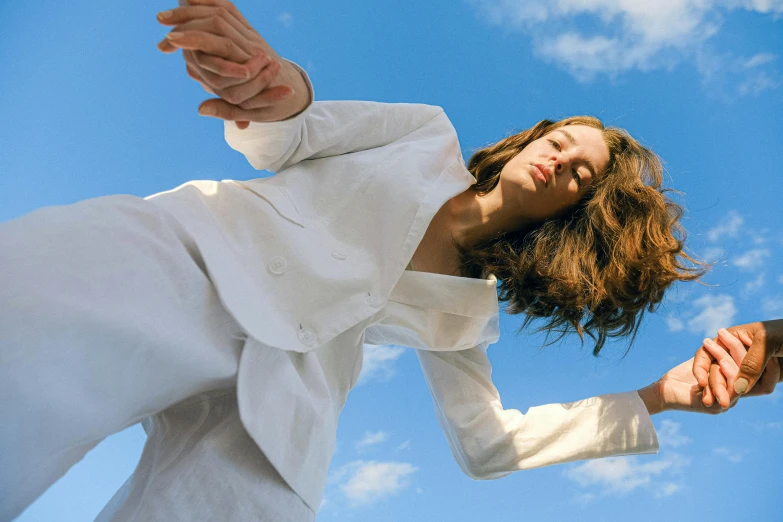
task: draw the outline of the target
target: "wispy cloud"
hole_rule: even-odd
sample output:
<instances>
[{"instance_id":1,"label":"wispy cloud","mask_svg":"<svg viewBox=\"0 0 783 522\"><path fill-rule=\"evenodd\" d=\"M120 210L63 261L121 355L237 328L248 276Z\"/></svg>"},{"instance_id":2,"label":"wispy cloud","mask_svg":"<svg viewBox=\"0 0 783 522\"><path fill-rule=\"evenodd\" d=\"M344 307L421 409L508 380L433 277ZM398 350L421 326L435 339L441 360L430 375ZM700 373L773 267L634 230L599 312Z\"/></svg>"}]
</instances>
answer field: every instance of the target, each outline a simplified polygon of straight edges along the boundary
<instances>
[{"instance_id":1,"label":"wispy cloud","mask_svg":"<svg viewBox=\"0 0 783 522\"><path fill-rule=\"evenodd\" d=\"M773 15L780 14L779 0L740 1L668 0L649 2L626 0L468 0L489 23L524 32L531 37L534 51L540 57L564 67L578 80L589 81L600 73L611 77L633 69L644 71L668 69L683 61L694 62L705 79L713 79L727 71L736 74L741 70L743 80L737 88L739 94L756 94L780 85L780 76L774 66L776 55L763 51L744 57L712 52L710 39L720 31L724 13L738 9ZM581 29L587 25L589 30Z\"/></svg>"},{"instance_id":2,"label":"wispy cloud","mask_svg":"<svg viewBox=\"0 0 783 522\"><path fill-rule=\"evenodd\" d=\"M277 19L284 27L289 28L293 26L294 20L292 13L288 12L282 12L278 15Z\"/></svg>"},{"instance_id":3,"label":"wispy cloud","mask_svg":"<svg viewBox=\"0 0 783 522\"><path fill-rule=\"evenodd\" d=\"M669 330L669 331L674 332L682 331L685 326L682 320L672 315L668 315L664 319Z\"/></svg>"},{"instance_id":4,"label":"wispy cloud","mask_svg":"<svg viewBox=\"0 0 783 522\"><path fill-rule=\"evenodd\" d=\"M662 447L678 447L692 442L690 438L680 433L681 424L668 419L664 419L657 431L659 442Z\"/></svg>"},{"instance_id":5,"label":"wispy cloud","mask_svg":"<svg viewBox=\"0 0 783 522\"><path fill-rule=\"evenodd\" d=\"M725 255L725 249L718 247L709 247L704 249L701 253L701 257L705 260L709 262L715 262L719 261L723 259Z\"/></svg>"},{"instance_id":6,"label":"wispy cloud","mask_svg":"<svg viewBox=\"0 0 783 522\"><path fill-rule=\"evenodd\" d=\"M686 322L689 331L702 334L707 337L715 337L719 329L732 325L737 311L735 306L733 297L725 294L713 295L707 294L693 301L693 306L695 313L690 314Z\"/></svg>"},{"instance_id":7,"label":"wispy cloud","mask_svg":"<svg viewBox=\"0 0 783 522\"><path fill-rule=\"evenodd\" d=\"M362 370L357 385L363 384L372 380L389 380L395 373L395 361L405 352L405 348L391 345L378 345L364 344L364 350Z\"/></svg>"},{"instance_id":8,"label":"wispy cloud","mask_svg":"<svg viewBox=\"0 0 783 522\"><path fill-rule=\"evenodd\" d=\"M714 454L723 457L727 460L732 463L739 463L743 461L749 450L743 449L731 448L724 446L716 447L713 451Z\"/></svg>"},{"instance_id":9,"label":"wispy cloud","mask_svg":"<svg viewBox=\"0 0 783 522\"><path fill-rule=\"evenodd\" d=\"M766 258L770 257L770 251L767 249L752 249L733 259L732 260L732 264L743 270L755 270L763 266Z\"/></svg>"},{"instance_id":10,"label":"wispy cloud","mask_svg":"<svg viewBox=\"0 0 783 522\"><path fill-rule=\"evenodd\" d=\"M373 445L379 444L386 441L388 438L388 434L382 431L372 432L366 431L363 438L356 443L356 448L360 450Z\"/></svg>"},{"instance_id":11,"label":"wispy cloud","mask_svg":"<svg viewBox=\"0 0 783 522\"><path fill-rule=\"evenodd\" d=\"M763 316L760 320L770 320L783 318L783 298L766 297L762 301L762 312Z\"/></svg>"},{"instance_id":12,"label":"wispy cloud","mask_svg":"<svg viewBox=\"0 0 783 522\"><path fill-rule=\"evenodd\" d=\"M661 459L650 462L642 462L636 457L613 457L590 460L571 469L566 472L567 476L582 487L597 486L605 493L627 493L643 486L653 486L656 479L675 466L675 458L671 456L665 459Z\"/></svg>"},{"instance_id":13,"label":"wispy cloud","mask_svg":"<svg viewBox=\"0 0 783 522\"><path fill-rule=\"evenodd\" d=\"M669 496L680 490L682 486L677 479L683 467L690 463L689 459L669 450L662 458L645 461L637 456L614 457L590 460L566 470L566 476L584 488L594 488L582 495L580 502L592 501L597 495L625 494L643 487L658 497ZM678 447L689 443L691 439L680 432L680 423L664 419L657 431L662 448Z\"/></svg>"},{"instance_id":14,"label":"wispy cloud","mask_svg":"<svg viewBox=\"0 0 783 522\"><path fill-rule=\"evenodd\" d=\"M706 235L708 240L714 242L727 238L733 238L737 237L744 222L743 217L737 212L731 209L719 222L716 226L708 231Z\"/></svg>"},{"instance_id":15,"label":"wispy cloud","mask_svg":"<svg viewBox=\"0 0 783 522\"><path fill-rule=\"evenodd\" d=\"M335 472L331 480L339 482L341 491L352 507L363 506L374 503L395 495L409 487L411 476L418 470L413 464L402 462L389 462L363 461L359 460L348 463Z\"/></svg>"},{"instance_id":16,"label":"wispy cloud","mask_svg":"<svg viewBox=\"0 0 783 522\"><path fill-rule=\"evenodd\" d=\"M747 294L751 294L759 292L764 286L765 280L765 273L760 271L754 279L747 281L743 287L744 292Z\"/></svg>"}]
</instances>

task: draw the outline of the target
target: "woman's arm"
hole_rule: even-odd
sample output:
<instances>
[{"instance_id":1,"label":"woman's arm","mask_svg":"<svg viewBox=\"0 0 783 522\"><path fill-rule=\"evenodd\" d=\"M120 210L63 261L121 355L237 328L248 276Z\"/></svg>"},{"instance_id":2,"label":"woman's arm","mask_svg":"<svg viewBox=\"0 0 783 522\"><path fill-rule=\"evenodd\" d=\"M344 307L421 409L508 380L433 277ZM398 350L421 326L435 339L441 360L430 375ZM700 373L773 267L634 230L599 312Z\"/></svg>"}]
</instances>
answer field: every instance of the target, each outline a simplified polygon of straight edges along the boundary
<instances>
[{"instance_id":1,"label":"woman's arm","mask_svg":"<svg viewBox=\"0 0 783 522\"><path fill-rule=\"evenodd\" d=\"M579 460L627 454L654 453L658 451L658 442L647 408L637 392L604 395L566 404L552 404L530 408L525 414L515 409L504 409L497 390L491 380L491 366L486 354L487 345L482 345L468 350L452 352L416 351L433 399L437 416L455 459L465 473L476 480L500 478L514 471Z\"/></svg>"},{"instance_id":2,"label":"woman's arm","mask_svg":"<svg viewBox=\"0 0 783 522\"><path fill-rule=\"evenodd\" d=\"M452 126L439 107L416 104L390 104L346 101L313 103L314 95L311 83L305 71L295 64L281 58L248 23L234 5L223 0L190 0L191 5L177 8L158 16L160 21L182 36L168 38L158 46L166 53L181 48L185 54L189 75L221 98L208 100L201 105L202 115L205 108L213 109L211 116L225 120L225 137L230 146L243 154L255 168L277 172L305 159L327 157L370 149L387 145L427 126L418 133L420 140L436 135L456 138ZM236 76L257 74L258 80L246 81ZM252 121L249 126L235 124L231 121ZM280 97L289 90L296 92L295 96ZM262 61L265 55L270 63ZM277 73L274 65L280 63ZM261 62L256 53L261 53Z\"/></svg>"},{"instance_id":3,"label":"woman's arm","mask_svg":"<svg viewBox=\"0 0 783 522\"><path fill-rule=\"evenodd\" d=\"M384 146L416 133L416 139L439 139L456 137L452 126L440 107L416 104L395 104L355 101L324 101L314 103L303 113L292 119L274 123L251 123L246 130L239 130L228 120L225 125L225 138L229 146L243 154L254 168L278 172L303 160L335 156Z\"/></svg>"}]
</instances>

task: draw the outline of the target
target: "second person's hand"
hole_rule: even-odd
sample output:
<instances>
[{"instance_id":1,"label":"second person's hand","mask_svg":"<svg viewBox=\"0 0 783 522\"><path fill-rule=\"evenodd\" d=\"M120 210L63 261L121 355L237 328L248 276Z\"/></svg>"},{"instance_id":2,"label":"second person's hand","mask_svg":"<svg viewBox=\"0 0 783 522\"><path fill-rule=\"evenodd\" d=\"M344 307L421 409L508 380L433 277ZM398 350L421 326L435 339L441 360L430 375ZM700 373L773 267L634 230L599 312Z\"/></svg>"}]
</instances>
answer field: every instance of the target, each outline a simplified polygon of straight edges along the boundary
<instances>
[{"instance_id":1,"label":"second person's hand","mask_svg":"<svg viewBox=\"0 0 783 522\"><path fill-rule=\"evenodd\" d=\"M745 324L719 330L717 340L706 339L694 357L693 374L704 389L703 399L706 406L716 399L723 405L733 403L741 395L752 396L772 393L782 376L780 362L783 355L783 319ZM735 375L726 379L722 379L721 373Z\"/></svg>"}]
</instances>

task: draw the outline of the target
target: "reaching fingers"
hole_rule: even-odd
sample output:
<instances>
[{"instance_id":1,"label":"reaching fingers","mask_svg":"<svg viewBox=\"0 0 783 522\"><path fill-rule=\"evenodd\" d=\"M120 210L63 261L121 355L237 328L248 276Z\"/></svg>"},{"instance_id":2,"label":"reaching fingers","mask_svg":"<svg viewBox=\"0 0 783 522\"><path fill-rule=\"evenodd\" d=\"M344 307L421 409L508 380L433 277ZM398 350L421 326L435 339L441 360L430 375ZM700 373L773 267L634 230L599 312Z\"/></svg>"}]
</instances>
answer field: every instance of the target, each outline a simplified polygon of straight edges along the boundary
<instances>
[{"instance_id":1,"label":"reaching fingers","mask_svg":"<svg viewBox=\"0 0 783 522\"><path fill-rule=\"evenodd\" d=\"M247 65L251 62L252 58L243 64L234 63L215 56L209 55L199 51L191 51L192 62L190 66L196 66L205 72L204 78L215 88L220 89L238 85L246 82L259 72L257 70L254 74Z\"/></svg>"},{"instance_id":2,"label":"reaching fingers","mask_svg":"<svg viewBox=\"0 0 783 522\"><path fill-rule=\"evenodd\" d=\"M242 109L257 109L271 106L275 104L275 102L286 99L294 95L294 91L290 87L281 85L279 86L271 87L244 102L239 104Z\"/></svg>"},{"instance_id":3,"label":"reaching fingers","mask_svg":"<svg viewBox=\"0 0 783 522\"><path fill-rule=\"evenodd\" d=\"M222 99L208 99L199 106L199 114L224 120L239 122L249 121L256 122L265 122L278 121L282 119L280 113L275 106L270 106L258 109L247 110L229 103Z\"/></svg>"},{"instance_id":4,"label":"reaching fingers","mask_svg":"<svg viewBox=\"0 0 783 522\"><path fill-rule=\"evenodd\" d=\"M225 37L233 42L247 54L252 54L253 42L237 31L231 23L220 17L212 17L208 18L199 18L187 21L172 27L171 32L176 33L182 33L190 31L200 31L220 37Z\"/></svg>"},{"instance_id":5,"label":"reaching fingers","mask_svg":"<svg viewBox=\"0 0 783 522\"><path fill-rule=\"evenodd\" d=\"M712 406L715 402L715 397L709 385L706 385L702 390L702 402L704 406L708 408Z\"/></svg>"},{"instance_id":6,"label":"reaching fingers","mask_svg":"<svg viewBox=\"0 0 783 522\"><path fill-rule=\"evenodd\" d=\"M709 386L720 404L722 408L729 408L731 404L730 396L727 387L726 379L721 370L721 367L717 364L712 364L709 373Z\"/></svg>"},{"instance_id":7,"label":"reaching fingers","mask_svg":"<svg viewBox=\"0 0 783 522\"><path fill-rule=\"evenodd\" d=\"M705 338L703 342L703 346L715 360L717 362L725 377L733 384L733 380L736 376L739 370L739 365L733 360L729 351L710 338Z\"/></svg>"},{"instance_id":8,"label":"reaching fingers","mask_svg":"<svg viewBox=\"0 0 783 522\"><path fill-rule=\"evenodd\" d=\"M228 6L222 5L215 6L211 5L190 5L176 8L158 13L157 18L161 24L170 26L184 23L196 19L220 18L232 26L234 30L240 34L245 38L250 39L258 38L259 35L241 14L233 5Z\"/></svg>"},{"instance_id":9,"label":"reaching fingers","mask_svg":"<svg viewBox=\"0 0 783 522\"><path fill-rule=\"evenodd\" d=\"M271 83L276 77L280 70L280 64L277 62L271 62L263 68L255 78L245 83L219 91L220 97L232 104L237 105L244 109L255 109L270 105L270 102L285 98L289 92L294 93L289 87L281 86L282 88L270 93L266 93ZM253 99L260 94L266 94L265 98L260 100L256 103L245 105L246 101ZM262 102L266 99L266 103Z\"/></svg>"},{"instance_id":10,"label":"reaching fingers","mask_svg":"<svg viewBox=\"0 0 783 522\"><path fill-rule=\"evenodd\" d=\"M244 17L233 3L223 0L193 0L189 2L191 5L210 6L222 8L228 11L248 29L255 32L252 26Z\"/></svg>"},{"instance_id":11,"label":"reaching fingers","mask_svg":"<svg viewBox=\"0 0 783 522\"><path fill-rule=\"evenodd\" d=\"M747 353L746 347L740 339L733 335L726 329L720 329L718 332L718 338L729 351L735 363L739 366ZM749 341L747 345L751 345Z\"/></svg>"},{"instance_id":12,"label":"reaching fingers","mask_svg":"<svg viewBox=\"0 0 783 522\"><path fill-rule=\"evenodd\" d=\"M198 30L188 30L181 32L170 32L165 36L171 44L182 49L199 51L216 56L235 63L243 63L252 57L251 55L243 50L233 41L229 38Z\"/></svg>"},{"instance_id":13,"label":"reaching fingers","mask_svg":"<svg viewBox=\"0 0 783 522\"><path fill-rule=\"evenodd\" d=\"M713 361L713 360L708 351L703 346L697 350L693 360L693 373L699 385L704 388L708 386L709 368Z\"/></svg>"},{"instance_id":14,"label":"reaching fingers","mask_svg":"<svg viewBox=\"0 0 783 522\"><path fill-rule=\"evenodd\" d=\"M170 43L165 37L162 41L157 44L158 49L163 52L167 54L173 53L179 49L179 48Z\"/></svg>"},{"instance_id":15,"label":"reaching fingers","mask_svg":"<svg viewBox=\"0 0 783 522\"><path fill-rule=\"evenodd\" d=\"M186 63L186 69L189 76L200 84L204 90L211 94L215 95L216 94L207 83L203 79L200 72L190 65Z\"/></svg>"}]
</instances>

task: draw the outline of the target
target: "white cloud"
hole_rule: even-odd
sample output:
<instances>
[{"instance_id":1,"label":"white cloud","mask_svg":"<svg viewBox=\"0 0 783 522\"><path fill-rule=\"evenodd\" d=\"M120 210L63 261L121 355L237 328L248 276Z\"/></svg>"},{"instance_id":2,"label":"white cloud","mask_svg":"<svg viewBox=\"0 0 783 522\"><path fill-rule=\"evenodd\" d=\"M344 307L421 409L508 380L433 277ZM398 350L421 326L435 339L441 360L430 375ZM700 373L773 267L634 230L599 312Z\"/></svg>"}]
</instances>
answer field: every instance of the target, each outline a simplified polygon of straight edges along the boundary
<instances>
[{"instance_id":1,"label":"white cloud","mask_svg":"<svg viewBox=\"0 0 783 522\"><path fill-rule=\"evenodd\" d=\"M489 23L522 31L530 35L536 54L565 68L578 80L588 81L597 74L615 75L632 69L643 70L668 69L683 61L694 61L705 78L712 78L729 70L734 73L741 69L746 80L745 93L754 93L776 87L778 82L768 71L775 57L772 53L760 52L748 57L726 59L706 50L710 47L710 38L719 32L723 15L728 11L742 9L768 14L779 14L778 0L659 0L653 3L634 0L468 0Z\"/></svg>"},{"instance_id":2,"label":"white cloud","mask_svg":"<svg viewBox=\"0 0 783 522\"><path fill-rule=\"evenodd\" d=\"M693 301L694 306L698 312L687 320L688 330L695 333L700 333L707 337L716 337L718 329L733 325L734 317L737 311L732 297L724 294L714 295L707 294Z\"/></svg>"},{"instance_id":3,"label":"white cloud","mask_svg":"<svg viewBox=\"0 0 783 522\"><path fill-rule=\"evenodd\" d=\"M734 449L724 446L714 448L713 453L722 457L725 457L729 462L734 463L739 463L743 461L745 456L749 451L742 449L743 450Z\"/></svg>"},{"instance_id":4,"label":"white cloud","mask_svg":"<svg viewBox=\"0 0 783 522\"><path fill-rule=\"evenodd\" d=\"M740 256L732 260L732 264L743 270L754 270L762 267L766 258L770 256L770 251L767 249L751 249Z\"/></svg>"},{"instance_id":5,"label":"white cloud","mask_svg":"<svg viewBox=\"0 0 783 522\"><path fill-rule=\"evenodd\" d=\"M690 438L680 433L681 424L677 422L666 419L664 419L657 431L659 443L662 447L678 447L688 443L692 440Z\"/></svg>"},{"instance_id":6,"label":"white cloud","mask_svg":"<svg viewBox=\"0 0 783 522\"><path fill-rule=\"evenodd\" d=\"M584 487L595 486L602 488L606 493L626 493L643 486L653 485L654 480L675 465L675 459L671 457L650 462L641 463L637 457L612 457L591 460L569 469L565 475Z\"/></svg>"},{"instance_id":7,"label":"white cloud","mask_svg":"<svg viewBox=\"0 0 783 522\"><path fill-rule=\"evenodd\" d=\"M716 226L707 232L707 240L714 242L727 237L736 238L744 222L744 220L741 215L732 209L726 215Z\"/></svg>"},{"instance_id":8,"label":"white cloud","mask_svg":"<svg viewBox=\"0 0 783 522\"><path fill-rule=\"evenodd\" d=\"M362 370L357 385L365 383L373 379L383 380L387 380L395 374L394 362L405 352L405 348L391 345L378 345L364 344L364 350Z\"/></svg>"},{"instance_id":9,"label":"white cloud","mask_svg":"<svg viewBox=\"0 0 783 522\"><path fill-rule=\"evenodd\" d=\"M352 506L361 506L376 502L397 494L409 486L410 477L418 469L409 463L397 462L353 461L340 468L335 474L334 480L342 481L343 478L348 477L340 486L341 491Z\"/></svg>"},{"instance_id":10,"label":"white cloud","mask_svg":"<svg viewBox=\"0 0 783 522\"><path fill-rule=\"evenodd\" d=\"M382 431L372 432L367 431L362 439L356 443L356 449L362 449L386 441L388 437L386 433Z\"/></svg>"},{"instance_id":11,"label":"white cloud","mask_svg":"<svg viewBox=\"0 0 783 522\"><path fill-rule=\"evenodd\" d=\"M724 2L728 7L735 8L743 8L747 10L756 11L762 13L783 14L783 0L724 0Z\"/></svg>"},{"instance_id":12,"label":"white cloud","mask_svg":"<svg viewBox=\"0 0 783 522\"><path fill-rule=\"evenodd\" d=\"M566 476L585 488L598 488L598 491L587 491L581 496L576 497L576 501L585 502L594 500L596 492L603 495L622 494L644 487L658 497L669 496L682 489L683 485L677 481L682 472L682 468L690 463L690 459L674 452L669 449L689 444L692 439L681 433L681 423L664 419L656 429L663 453L667 453L661 458L651 460L636 456L614 457L590 460L566 470Z\"/></svg>"},{"instance_id":13,"label":"white cloud","mask_svg":"<svg viewBox=\"0 0 783 522\"><path fill-rule=\"evenodd\" d=\"M675 332L682 331L684 328L684 324L682 320L671 315L665 317L665 322L670 332Z\"/></svg>"},{"instance_id":14,"label":"white cloud","mask_svg":"<svg viewBox=\"0 0 783 522\"><path fill-rule=\"evenodd\" d=\"M767 297L762 300L762 316L761 320L770 320L783 318L783 298L777 298Z\"/></svg>"},{"instance_id":15,"label":"white cloud","mask_svg":"<svg viewBox=\"0 0 783 522\"><path fill-rule=\"evenodd\" d=\"M783 421L774 421L772 422L754 422L753 424L754 428L758 431L767 430L778 430L783 429Z\"/></svg>"},{"instance_id":16,"label":"white cloud","mask_svg":"<svg viewBox=\"0 0 783 522\"><path fill-rule=\"evenodd\" d=\"M747 60L743 64L743 68L754 68L773 61L778 57L774 54L770 53L758 53Z\"/></svg>"},{"instance_id":17,"label":"white cloud","mask_svg":"<svg viewBox=\"0 0 783 522\"><path fill-rule=\"evenodd\" d=\"M284 27L288 28L292 27L294 19L292 13L288 12L282 12L278 15L277 19Z\"/></svg>"},{"instance_id":18,"label":"white cloud","mask_svg":"<svg viewBox=\"0 0 783 522\"><path fill-rule=\"evenodd\" d=\"M396 450L402 450L409 449L410 447L410 440L407 440L397 446Z\"/></svg>"},{"instance_id":19,"label":"white cloud","mask_svg":"<svg viewBox=\"0 0 783 522\"><path fill-rule=\"evenodd\" d=\"M711 262L721 261L725 254L725 249L718 247L709 247L705 248L701 255L706 261Z\"/></svg>"},{"instance_id":20,"label":"white cloud","mask_svg":"<svg viewBox=\"0 0 783 522\"><path fill-rule=\"evenodd\" d=\"M783 274L778 277L778 283L783 284Z\"/></svg>"},{"instance_id":21,"label":"white cloud","mask_svg":"<svg viewBox=\"0 0 783 522\"><path fill-rule=\"evenodd\" d=\"M682 484L670 482L662 485L661 486L656 493L656 497L666 497L670 496L683 488Z\"/></svg>"},{"instance_id":22,"label":"white cloud","mask_svg":"<svg viewBox=\"0 0 783 522\"><path fill-rule=\"evenodd\" d=\"M574 500L578 503L583 504L587 504L591 502L596 499L596 495L595 494L587 493L580 493L574 497Z\"/></svg>"},{"instance_id":23,"label":"white cloud","mask_svg":"<svg viewBox=\"0 0 783 522\"><path fill-rule=\"evenodd\" d=\"M765 272L760 272L755 279L746 282L743 288L744 288L745 293L749 294L757 292L763 288L765 280Z\"/></svg>"}]
</instances>

